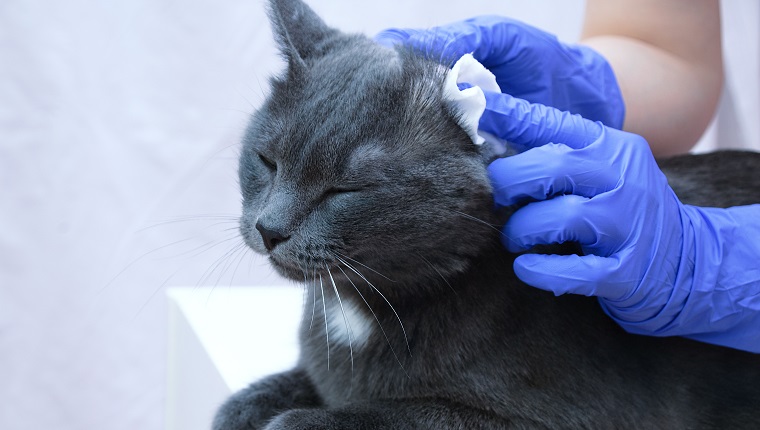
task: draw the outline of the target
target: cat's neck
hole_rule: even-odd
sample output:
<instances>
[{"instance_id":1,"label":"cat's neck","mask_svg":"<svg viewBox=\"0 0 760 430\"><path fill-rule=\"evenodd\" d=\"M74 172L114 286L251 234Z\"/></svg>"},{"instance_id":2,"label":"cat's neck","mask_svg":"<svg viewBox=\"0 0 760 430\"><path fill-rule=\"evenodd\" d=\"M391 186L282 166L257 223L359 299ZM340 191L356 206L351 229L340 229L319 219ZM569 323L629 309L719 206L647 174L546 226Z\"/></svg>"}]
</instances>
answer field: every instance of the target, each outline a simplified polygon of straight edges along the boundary
<instances>
[{"instance_id":1,"label":"cat's neck","mask_svg":"<svg viewBox=\"0 0 760 430\"><path fill-rule=\"evenodd\" d=\"M554 297L550 294L524 285L515 278L512 269L513 256L500 248L497 252L486 253L463 272L446 278L425 276L405 282L375 274L358 280L342 276L328 276L309 284L305 301L301 338L306 356L312 357L311 366L327 366L328 357L333 357L330 367L338 365L335 357L371 360L365 353L370 351L387 356L379 361L393 367L397 361L407 367L416 359L430 360L440 348L458 348L498 337L503 343L516 341L511 336L520 332L522 327L538 326L540 319L557 312L552 307ZM314 356L322 360L317 364L312 363ZM350 369L346 366L346 374L351 375Z\"/></svg>"},{"instance_id":2,"label":"cat's neck","mask_svg":"<svg viewBox=\"0 0 760 430\"><path fill-rule=\"evenodd\" d=\"M370 319L403 319L411 321L423 316L424 312L438 311L443 312L459 309L483 308L484 302L500 302L512 306L519 303L524 292L510 287L518 282L512 270L513 256L500 247L483 254L471 262L465 270L449 276L443 276L440 272L421 265L419 272L403 278L382 274L370 269L333 271L316 279L308 284L306 314L315 313L310 307L316 307L330 315L337 313L342 319L344 314L358 313Z\"/></svg>"}]
</instances>

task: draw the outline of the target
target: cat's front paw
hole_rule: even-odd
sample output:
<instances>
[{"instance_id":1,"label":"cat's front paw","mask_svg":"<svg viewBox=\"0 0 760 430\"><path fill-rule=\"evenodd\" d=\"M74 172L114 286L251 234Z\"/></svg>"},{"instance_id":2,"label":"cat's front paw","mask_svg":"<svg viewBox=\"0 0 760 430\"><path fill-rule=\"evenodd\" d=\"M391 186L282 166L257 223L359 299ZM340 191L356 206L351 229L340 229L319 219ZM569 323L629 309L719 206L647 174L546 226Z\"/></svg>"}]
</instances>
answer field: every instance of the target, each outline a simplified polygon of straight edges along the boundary
<instances>
[{"instance_id":1,"label":"cat's front paw","mask_svg":"<svg viewBox=\"0 0 760 430\"><path fill-rule=\"evenodd\" d=\"M268 430L350 430L399 428L396 426L392 426L381 416L370 410L350 407L346 409L328 410L318 408L310 409L294 409L283 413L273 418L271 422L263 429Z\"/></svg>"},{"instance_id":2,"label":"cat's front paw","mask_svg":"<svg viewBox=\"0 0 760 430\"><path fill-rule=\"evenodd\" d=\"M302 370L295 369L290 371L272 375L237 392L224 403L215 416L212 428L214 430L258 430L263 428L273 417L282 412L291 409L317 407L322 403L307 376Z\"/></svg>"},{"instance_id":3,"label":"cat's front paw","mask_svg":"<svg viewBox=\"0 0 760 430\"><path fill-rule=\"evenodd\" d=\"M271 411L262 409L248 396L236 395L227 400L217 412L212 425L212 430L259 430L263 428L270 419L272 415Z\"/></svg>"},{"instance_id":4,"label":"cat's front paw","mask_svg":"<svg viewBox=\"0 0 760 430\"><path fill-rule=\"evenodd\" d=\"M298 409L285 412L275 417L263 430L333 430L342 429L343 427L339 426L335 418L329 411L322 409Z\"/></svg>"}]
</instances>

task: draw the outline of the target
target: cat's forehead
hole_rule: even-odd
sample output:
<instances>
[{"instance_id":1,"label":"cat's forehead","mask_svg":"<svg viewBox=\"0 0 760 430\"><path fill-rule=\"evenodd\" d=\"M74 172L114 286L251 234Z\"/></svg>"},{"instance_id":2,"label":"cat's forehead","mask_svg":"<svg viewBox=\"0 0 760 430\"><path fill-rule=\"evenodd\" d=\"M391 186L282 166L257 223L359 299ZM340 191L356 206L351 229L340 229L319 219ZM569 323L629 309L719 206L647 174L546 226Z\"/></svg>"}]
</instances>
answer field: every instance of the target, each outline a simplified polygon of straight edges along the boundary
<instances>
[{"instance_id":1,"label":"cat's forehead","mask_svg":"<svg viewBox=\"0 0 760 430\"><path fill-rule=\"evenodd\" d=\"M334 151L352 151L373 140L392 140L400 118L407 110L407 96L399 59L394 51L375 47L383 53L388 61L383 61L376 55L354 55L353 50L333 54L317 61L300 84L287 86L291 93L274 95L281 99L277 115L280 122L279 138L300 150L311 152Z\"/></svg>"},{"instance_id":2,"label":"cat's forehead","mask_svg":"<svg viewBox=\"0 0 760 430\"><path fill-rule=\"evenodd\" d=\"M308 101L321 102L328 111L323 113L339 113L354 121L362 118L353 117L354 112L381 108L387 104L386 98L395 88L403 86L402 62L395 51L378 46L366 40L366 43L350 48L339 50L315 60L303 82L301 95L305 102L301 107L310 108Z\"/></svg>"}]
</instances>

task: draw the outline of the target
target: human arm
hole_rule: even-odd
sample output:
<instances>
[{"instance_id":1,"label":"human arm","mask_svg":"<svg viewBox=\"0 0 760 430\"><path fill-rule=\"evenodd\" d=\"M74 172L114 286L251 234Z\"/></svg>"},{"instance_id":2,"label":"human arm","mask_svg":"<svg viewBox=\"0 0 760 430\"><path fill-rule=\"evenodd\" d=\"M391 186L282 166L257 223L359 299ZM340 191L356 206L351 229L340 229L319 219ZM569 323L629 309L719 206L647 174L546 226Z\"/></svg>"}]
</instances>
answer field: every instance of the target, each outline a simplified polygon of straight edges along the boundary
<instances>
[{"instance_id":1,"label":"human arm","mask_svg":"<svg viewBox=\"0 0 760 430\"><path fill-rule=\"evenodd\" d=\"M587 0L583 30L580 43L593 49L605 57L614 71L626 106L626 114L623 129L644 136L657 157L686 152L695 144L708 125L716 109L723 83L723 74L719 1L713 0Z\"/></svg>"},{"instance_id":2,"label":"human arm","mask_svg":"<svg viewBox=\"0 0 760 430\"><path fill-rule=\"evenodd\" d=\"M486 109L480 121L480 129L512 142L520 154L493 162L489 167L496 202L500 205L521 205L504 227L503 243L514 252L524 251L534 245L570 241L579 242L585 254L568 256L525 254L515 259L515 273L528 284L559 294L571 293L597 296L608 315L629 332L661 336L677 335L753 352L760 353L760 240L760 204L726 209L703 208L681 204L657 166L646 141L639 136L609 128L549 107L533 104L500 93L486 93Z\"/></svg>"}]
</instances>

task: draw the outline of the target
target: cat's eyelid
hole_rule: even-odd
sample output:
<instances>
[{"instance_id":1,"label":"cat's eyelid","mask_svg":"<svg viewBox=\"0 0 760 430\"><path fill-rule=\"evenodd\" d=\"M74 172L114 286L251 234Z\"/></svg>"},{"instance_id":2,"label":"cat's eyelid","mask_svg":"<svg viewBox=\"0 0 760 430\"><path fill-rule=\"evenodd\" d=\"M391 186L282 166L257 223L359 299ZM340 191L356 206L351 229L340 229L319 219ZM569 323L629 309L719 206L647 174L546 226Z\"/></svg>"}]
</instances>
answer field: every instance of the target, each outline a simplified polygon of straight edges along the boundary
<instances>
[{"instance_id":1,"label":"cat's eyelid","mask_svg":"<svg viewBox=\"0 0 760 430\"><path fill-rule=\"evenodd\" d=\"M264 155L260 152L257 153L259 158L266 166L267 167L272 170L277 170L277 164L268 157Z\"/></svg>"},{"instance_id":2,"label":"cat's eyelid","mask_svg":"<svg viewBox=\"0 0 760 430\"><path fill-rule=\"evenodd\" d=\"M327 189L324 193L326 195L339 194L344 193L357 192L365 190L370 187L367 185L362 185L356 184L358 185L353 185L333 186Z\"/></svg>"},{"instance_id":3,"label":"cat's eyelid","mask_svg":"<svg viewBox=\"0 0 760 430\"><path fill-rule=\"evenodd\" d=\"M358 186L333 186L335 187L331 187L325 191L325 194L333 194L340 193L355 192L360 191L365 188L364 187Z\"/></svg>"}]
</instances>

